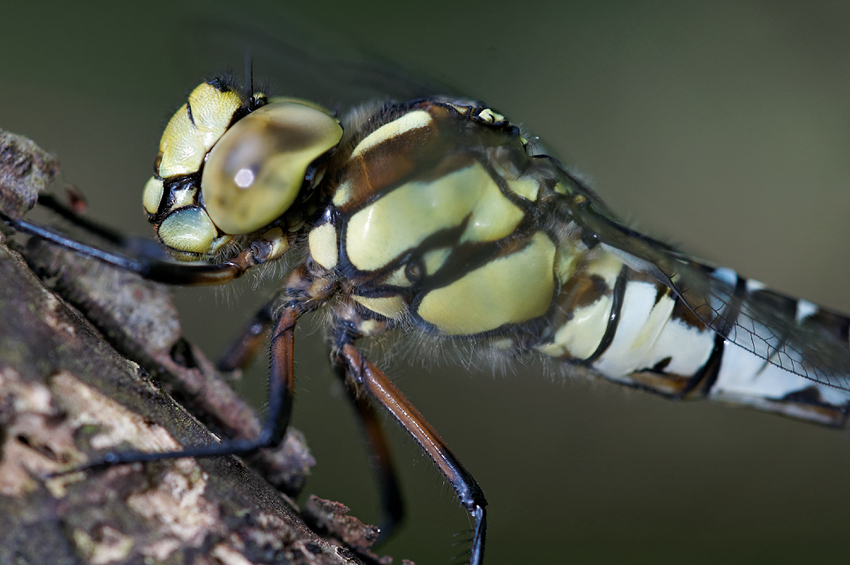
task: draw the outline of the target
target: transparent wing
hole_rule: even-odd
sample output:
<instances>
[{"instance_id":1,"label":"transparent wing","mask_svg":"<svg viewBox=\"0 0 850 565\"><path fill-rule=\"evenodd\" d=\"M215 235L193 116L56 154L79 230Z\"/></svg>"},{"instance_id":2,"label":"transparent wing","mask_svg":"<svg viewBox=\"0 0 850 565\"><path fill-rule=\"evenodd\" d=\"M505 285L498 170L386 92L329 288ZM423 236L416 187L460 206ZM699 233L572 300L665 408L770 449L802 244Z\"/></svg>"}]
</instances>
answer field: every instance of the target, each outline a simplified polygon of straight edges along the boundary
<instances>
[{"instance_id":1,"label":"transparent wing","mask_svg":"<svg viewBox=\"0 0 850 565\"><path fill-rule=\"evenodd\" d=\"M568 205L570 218L584 228L590 236L616 253L631 267L651 274L678 294L699 319L728 340L770 363L800 376L822 384L850 391L850 346L848 342L849 318L805 302L765 289L760 283L737 276L732 270L711 266L624 226L583 182L558 165L568 185L575 189Z\"/></svg>"},{"instance_id":2,"label":"transparent wing","mask_svg":"<svg viewBox=\"0 0 850 565\"><path fill-rule=\"evenodd\" d=\"M350 41L327 32L320 23L297 16L263 27L254 19L247 21L227 21L194 17L185 23L186 33L180 37L179 50L183 67L195 67L198 77L213 76L229 69L239 75L243 73L246 53L253 61L254 72L262 87L269 86L269 94L299 97L314 101L331 109L344 110L370 101L392 99L400 101L437 94L451 94L451 89L437 81L416 76L383 57L363 50Z\"/></svg>"}]
</instances>

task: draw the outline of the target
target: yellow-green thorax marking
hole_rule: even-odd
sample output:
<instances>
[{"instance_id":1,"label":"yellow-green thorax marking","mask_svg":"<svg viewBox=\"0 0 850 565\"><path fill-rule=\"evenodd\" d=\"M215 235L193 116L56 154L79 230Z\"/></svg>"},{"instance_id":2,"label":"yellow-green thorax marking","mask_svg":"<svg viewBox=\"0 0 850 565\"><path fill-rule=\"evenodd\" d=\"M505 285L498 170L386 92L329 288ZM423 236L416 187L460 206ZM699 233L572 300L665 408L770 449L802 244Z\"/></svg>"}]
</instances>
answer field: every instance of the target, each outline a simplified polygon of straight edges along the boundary
<instances>
[{"instance_id":1,"label":"yellow-green thorax marking","mask_svg":"<svg viewBox=\"0 0 850 565\"><path fill-rule=\"evenodd\" d=\"M490 112L482 114L486 109L434 101L398 107L371 131L363 132L348 154L338 156L340 171L332 187L331 205L310 232L310 251L315 261L356 284L351 297L366 309L395 320L412 319L420 327L446 335L475 335L537 318L547 313L556 285L554 270L556 242L553 234L548 234L530 218L541 187L533 174L524 144L516 129L503 121L495 126Z\"/></svg>"}]
</instances>

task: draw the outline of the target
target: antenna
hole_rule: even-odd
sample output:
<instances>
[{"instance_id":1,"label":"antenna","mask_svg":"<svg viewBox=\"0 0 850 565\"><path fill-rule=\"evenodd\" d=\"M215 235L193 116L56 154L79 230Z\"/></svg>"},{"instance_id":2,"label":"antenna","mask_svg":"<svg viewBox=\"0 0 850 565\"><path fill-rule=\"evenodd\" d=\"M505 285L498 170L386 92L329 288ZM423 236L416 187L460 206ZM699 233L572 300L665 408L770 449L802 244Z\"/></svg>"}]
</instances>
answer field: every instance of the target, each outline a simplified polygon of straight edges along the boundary
<instances>
[{"instance_id":1,"label":"antenna","mask_svg":"<svg viewBox=\"0 0 850 565\"><path fill-rule=\"evenodd\" d=\"M247 90L246 94L248 99L252 98L254 93L253 76L253 58L250 46L246 46L244 54L244 83Z\"/></svg>"}]
</instances>

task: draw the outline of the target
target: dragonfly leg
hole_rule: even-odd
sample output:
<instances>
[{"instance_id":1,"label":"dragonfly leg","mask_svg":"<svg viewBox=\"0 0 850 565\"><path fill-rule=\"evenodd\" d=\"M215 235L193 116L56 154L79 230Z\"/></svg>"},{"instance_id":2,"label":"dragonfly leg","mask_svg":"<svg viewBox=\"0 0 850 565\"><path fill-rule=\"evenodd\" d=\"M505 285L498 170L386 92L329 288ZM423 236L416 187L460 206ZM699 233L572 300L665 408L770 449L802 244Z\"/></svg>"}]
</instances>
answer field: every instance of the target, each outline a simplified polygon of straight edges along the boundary
<instances>
[{"instance_id":1,"label":"dragonfly leg","mask_svg":"<svg viewBox=\"0 0 850 565\"><path fill-rule=\"evenodd\" d=\"M21 219L17 219L0 212L0 220L18 232L37 237L58 247L69 250L81 256L97 260L123 270L136 273L145 279L167 284L200 286L224 284L242 276L248 269L265 262L269 258L273 256L274 242L261 240L255 241L235 257L227 261L216 264L184 264L147 257L132 258L121 254L102 250L96 247L81 243L55 231Z\"/></svg>"},{"instance_id":2,"label":"dragonfly leg","mask_svg":"<svg viewBox=\"0 0 850 565\"><path fill-rule=\"evenodd\" d=\"M379 525L381 531L378 543L385 541L403 520L404 516L404 506L399 483L392 458L389 444L378 417L368 399L358 392L353 380L347 376L347 367L338 365L335 370L346 386L348 397L355 411L364 441L368 447L370 462L378 484L381 500L382 514Z\"/></svg>"},{"instance_id":3,"label":"dragonfly leg","mask_svg":"<svg viewBox=\"0 0 850 565\"><path fill-rule=\"evenodd\" d=\"M273 321L273 314L277 298L262 307L251 319L240 336L235 340L216 364L218 370L228 372L238 369L244 369L252 360L262 345L267 332Z\"/></svg>"},{"instance_id":4,"label":"dragonfly leg","mask_svg":"<svg viewBox=\"0 0 850 565\"><path fill-rule=\"evenodd\" d=\"M140 254L153 257L166 257L162 245L150 238L134 237L125 236L118 231L90 219L82 215L50 194L43 193L38 196L37 204L42 207L48 209L73 225L92 235L133 255Z\"/></svg>"},{"instance_id":5,"label":"dragonfly leg","mask_svg":"<svg viewBox=\"0 0 850 565\"><path fill-rule=\"evenodd\" d=\"M294 334L296 322L303 310L293 306L284 310L275 325L271 340L271 361L269 391L269 401L267 419L259 436L253 439L228 440L218 444L192 446L176 451L154 452L129 451L107 453L90 461L84 465L59 474L102 468L114 465L193 457L209 457L225 455L247 455L260 449L277 446L283 440L290 418L295 380L294 375Z\"/></svg>"},{"instance_id":6,"label":"dragonfly leg","mask_svg":"<svg viewBox=\"0 0 850 565\"><path fill-rule=\"evenodd\" d=\"M474 524L470 562L471 565L480 565L483 561L484 546L486 530L486 502L483 492L472 476L464 467L451 451L442 438L378 367L363 357L351 341L338 344L336 351L340 363L344 364L355 383L385 408L420 446L455 490L460 502L473 518Z\"/></svg>"}]
</instances>

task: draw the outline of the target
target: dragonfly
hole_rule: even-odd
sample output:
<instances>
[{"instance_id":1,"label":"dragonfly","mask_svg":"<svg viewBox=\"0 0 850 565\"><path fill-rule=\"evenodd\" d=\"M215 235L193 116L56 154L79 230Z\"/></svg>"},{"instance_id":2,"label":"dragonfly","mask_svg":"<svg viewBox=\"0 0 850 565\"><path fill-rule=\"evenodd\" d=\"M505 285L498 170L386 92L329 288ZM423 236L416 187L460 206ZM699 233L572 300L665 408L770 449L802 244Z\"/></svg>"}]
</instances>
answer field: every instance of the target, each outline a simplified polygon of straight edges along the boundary
<instances>
[{"instance_id":1,"label":"dragonfly","mask_svg":"<svg viewBox=\"0 0 850 565\"><path fill-rule=\"evenodd\" d=\"M843 426L850 406L850 319L803 300L794 300L727 269L702 262L623 224L583 179L536 145L533 137L499 112L476 100L433 96L361 106L342 116L308 100L274 97L221 76L199 85L170 121L162 137L154 174L143 190L143 206L160 242L179 263L102 251L23 220L2 216L13 228L155 281L180 285L221 285L268 264L289 260L293 266L279 294L256 314L246 333L221 363L226 369L246 365L262 327L272 327L269 419L260 437L176 452L107 454L89 467L190 456L252 453L280 442L288 424L296 373L293 365L295 325L308 313L322 312L328 322L332 363L366 429L382 480L389 529L400 519L400 497L371 402L385 409L412 437L452 487L474 523L469 563L483 563L487 521L484 491L427 420L359 346L363 340L400 332L421 343L469 350L472 357L497 363L539 357L563 368L675 399L717 399L833 427Z\"/></svg>"}]
</instances>

